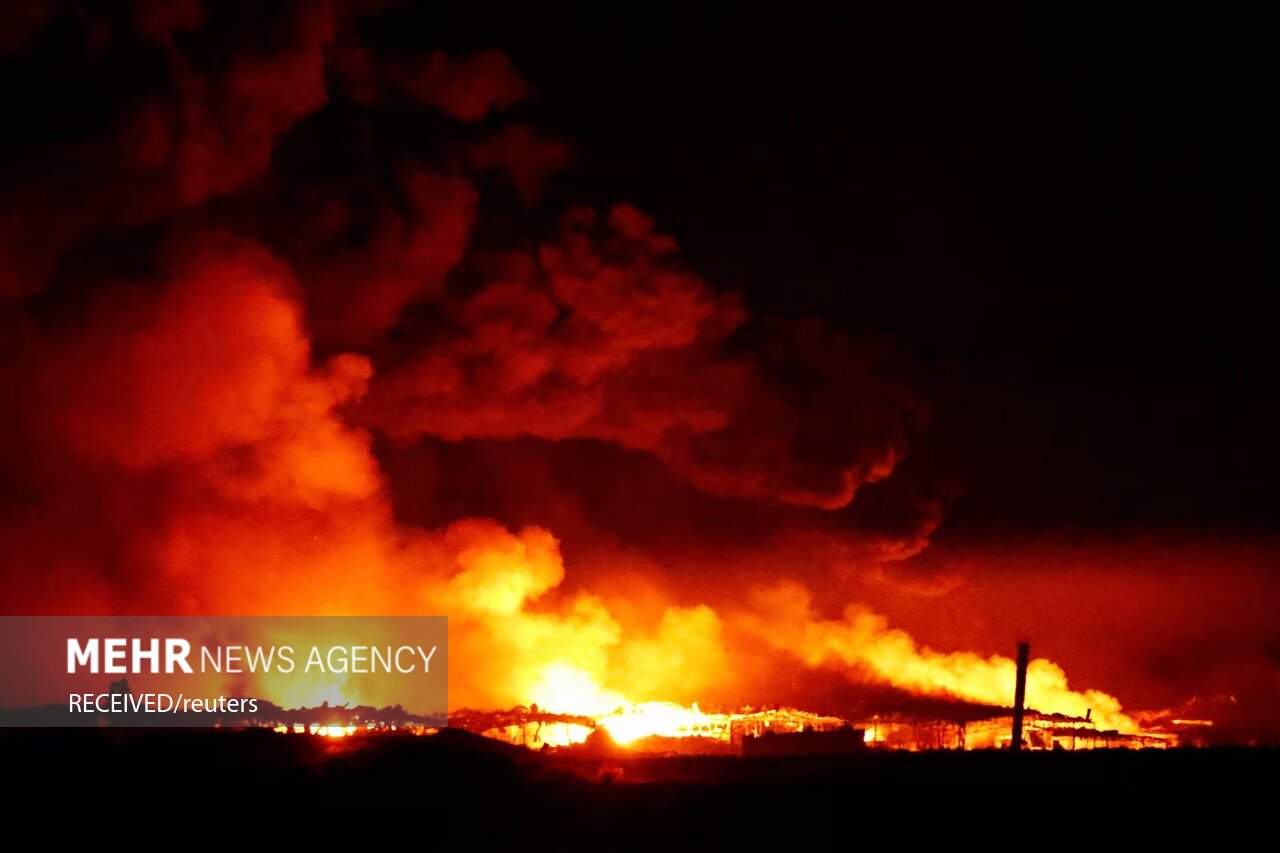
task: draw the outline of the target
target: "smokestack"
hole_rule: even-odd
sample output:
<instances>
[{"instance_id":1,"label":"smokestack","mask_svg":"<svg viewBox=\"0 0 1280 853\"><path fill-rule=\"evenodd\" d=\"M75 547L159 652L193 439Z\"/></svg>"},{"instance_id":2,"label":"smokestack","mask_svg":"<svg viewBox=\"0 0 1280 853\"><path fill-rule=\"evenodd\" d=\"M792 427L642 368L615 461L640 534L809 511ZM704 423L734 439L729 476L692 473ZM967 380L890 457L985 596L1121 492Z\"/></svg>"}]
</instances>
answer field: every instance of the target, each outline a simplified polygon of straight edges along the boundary
<instances>
[{"instance_id":1,"label":"smokestack","mask_svg":"<svg viewBox=\"0 0 1280 853\"><path fill-rule=\"evenodd\" d=\"M1013 715L1011 749L1015 751L1020 750L1022 746L1024 703L1025 697L1026 679L1029 656L1029 644L1024 642L1018 644L1016 682Z\"/></svg>"}]
</instances>

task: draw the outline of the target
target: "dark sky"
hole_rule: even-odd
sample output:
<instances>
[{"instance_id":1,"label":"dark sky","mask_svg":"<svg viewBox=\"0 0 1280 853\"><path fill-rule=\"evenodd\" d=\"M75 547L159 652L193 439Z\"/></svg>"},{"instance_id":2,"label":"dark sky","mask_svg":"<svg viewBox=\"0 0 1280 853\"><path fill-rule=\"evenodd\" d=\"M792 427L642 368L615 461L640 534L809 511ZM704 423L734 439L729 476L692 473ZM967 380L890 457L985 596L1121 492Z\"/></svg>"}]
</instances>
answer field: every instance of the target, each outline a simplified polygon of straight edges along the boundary
<instances>
[{"instance_id":1,"label":"dark sky","mask_svg":"<svg viewBox=\"0 0 1280 853\"><path fill-rule=\"evenodd\" d=\"M1274 524L1273 482L1280 467L1274 440L1280 422L1270 316L1261 268L1262 54L1247 22L1207 18L1199 11L1073 10L1057 20L1013 2L974 4L780 4L749 15L662 6L615 12L411 10L377 34L394 45L406 33L448 33L439 44L465 48L497 45L510 53L537 93L529 114L578 146L579 161L550 191L568 198L624 199L653 214L712 283L744 291L753 312L821 315L851 331L884 335L901 347L935 416L906 463L913 475L961 484L946 528L999 523L1032 531L1061 525L1256 528Z\"/></svg>"}]
</instances>

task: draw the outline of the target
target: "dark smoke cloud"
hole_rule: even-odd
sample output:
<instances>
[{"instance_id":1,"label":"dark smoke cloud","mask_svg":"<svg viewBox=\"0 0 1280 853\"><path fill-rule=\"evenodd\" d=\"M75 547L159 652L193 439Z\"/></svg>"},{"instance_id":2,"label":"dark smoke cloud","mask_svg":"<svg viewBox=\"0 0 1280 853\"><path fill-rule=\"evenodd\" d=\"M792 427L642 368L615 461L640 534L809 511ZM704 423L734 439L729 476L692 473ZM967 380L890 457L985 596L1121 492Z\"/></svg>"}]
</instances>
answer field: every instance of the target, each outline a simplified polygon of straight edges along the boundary
<instances>
[{"instance_id":1,"label":"dark smoke cloud","mask_svg":"<svg viewBox=\"0 0 1280 853\"><path fill-rule=\"evenodd\" d=\"M471 166L479 171L501 169L508 173L522 201L528 206L536 202L547 179L570 164L572 153L570 146L560 140L540 138L525 124L512 124L493 136L478 143L470 151Z\"/></svg>"},{"instance_id":2,"label":"dark smoke cloud","mask_svg":"<svg viewBox=\"0 0 1280 853\"><path fill-rule=\"evenodd\" d=\"M406 165L384 181L376 183L350 175L317 179L288 186L278 204L271 207L266 230L277 249L292 262L305 293L310 329L316 343L337 347L366 347L376 342L395 325L405 307L416 300L439 299L443 294L447 276L462 260L475 219L478 194L463 176L442 173L421 165Z\"/></svg>"},{"instance_id":3,"label":"dark smoke cloud","mask_svg":"<svg viewBox=\"0 0 1280 853\"><path fill-rule=\"evenodd\" d=\"M4 146L3 190L0 194L0 300L17 300L40 290L56 271L60 255L101 232L135 228L233 191L265 173L279 135L325 103L324 48L332 39L336 16L331 4L300 1L269 6L253 4L143 3L67 8L65 14L38 21L24 39L20 62L11 62L7 72L40 84L6 88L5 114L19 117L19 130Z\"/></svg>"},{"instance_id":4,"label":"dark smoke cloud","mask_svg":"<svg viewBox=\"0 0 1280 853\"><path fill-rule=\"evenodd\" d=\"M468 255L480 198L467 171L506 170L520 199L531 204L548 178L568 162L568 147L517 124L500 127L450 155L448 143L414 157L378 142L382 117L417 104L463 122L477 122L520 100L528 89L502 53L402 55L372 51L353 33L351 8L300 2L273 7L140 3L33 24L19 68L29 74L56 69L67 84L97 77L94 104L73 103L87 115L67 128L34 127L8 151L11 180L0 199L6 297L17 301L38 292L105 237L166 228L175 216L209 220L264 241L283 267L280 279L303 299L307 336L326 351L355 348L375 355L377 376L359 417L395 437L597 439L652 453L688 482L715 494L757 497L828 508L847 505L860 486L886 477L904 451L920 407L891 377L888 355L812 322L790 326L749 322L737 296L716 291L680 261L675 242L641 212L621 204L605 214L575 209L565 214L557 236L529 249ZM430 305L438 323L388 351L383 344L412 304ZM342 103L329 106L331 88L367 113L345 123ZM447 282L460 270L479 285L451 294ZM96 289L83 273L76 292ZM110 394L112 379L90 383ZM55 119L27 103L37 120Z\"/></svg>"},{"instance_id":5,"label":"dark smoke cloud","mask_svg":"<svg viewBox=\"0 0 1280 853\"><path fill-rule=\"evenodd\" d=\"M725 597L666 585L667 566L646 554L642 524L628 543L590 513L548 517L485 499L445 513L446 488L432 480L412 494L389 471L417 448L442 449L458 477L461 447L597 448L641 464L661 489L673 488L729 538L739 523L730 508L839 528L859 487L885 479L903 453L920 408L893 377L892 354L812 323L750 320L739 296L717 290L683 263L675 241L635 208L545 210L539 196L571 159L569 146L504 116L529 90L502 53L387 52L364 42L359 7L331 3L236 4L139 2L35 9L2 48L0 106L17 129L3 146L0 395L19 404L0 411L0 598L14 612L448 612L458 633L456 702L491 706L556 695L585 677L606 706L621 688L638 698L740 699L725 656L735 630L708 602ZM570 581L559 539L539 523L566 523L584 579L606 577L605 594ZM609 584L643 575L651 597L611 595ZM881 533L850 530L858 555L874 553ZM520 496L535 507L563 490L548 482ZM776 549L783 523L763 524L760 542ZM521 472L498 465L487 476L512 483ZM568 465L570 479L614 474ZM412 517L423 498L435 504L432 518ZM490 212L516 229L486 227Z\"/></svg>"},{"instance_id":6,"label":"dark smoke cloud","mask_svg":"<svg viewBox=\"0 0 1280 853\"><path fill-rule=\"evenodd\" d=\"M440 306L444 328L420 354L384 373L375 383L363 411L369 421L400 440L427 434L447 439L536 437L553 440L588 437L651 452L694 485L716 494L775 498L791 503L833 508L849 504L860 485L886 478L904 451L908 434L921 417L921 408L889 373L890 353L852 340L813 321L744 329L747 317L735 295L718 293L680 262L674 239L655 230L652 220L630 207L616 206L604 217L585 209L566 214L558 237L530 252L503 257L481 289Z\"/></svg>"},{"instance_id":7,"label":"dark smoke cloud","mask_svg":"<svg viewBox=\"0 0 1280 853\"><path fill-rule=\"evenodd\" d=\"M523 99L528 92L527 85L511 66L507 55L497 50L485 50L467 57L456 58L437 51L424 56L390 56L372 51L360 43L345 42L335 54L334 70L345 94L354 100L365 103L397 102L435 107L452 118L465 122L478 122L492 111L508 108Z\"/></svg>"}]
</instances>

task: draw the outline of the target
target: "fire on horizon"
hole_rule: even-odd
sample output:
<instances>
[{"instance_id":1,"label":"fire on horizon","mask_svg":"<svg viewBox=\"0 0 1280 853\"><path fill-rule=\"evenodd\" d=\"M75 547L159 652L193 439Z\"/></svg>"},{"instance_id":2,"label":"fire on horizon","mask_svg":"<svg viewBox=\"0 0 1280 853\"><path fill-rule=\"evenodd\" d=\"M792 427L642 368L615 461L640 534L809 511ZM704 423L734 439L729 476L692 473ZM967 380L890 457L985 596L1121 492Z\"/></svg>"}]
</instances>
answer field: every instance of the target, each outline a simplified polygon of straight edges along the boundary
<instances>
[{"instance_id":1,"label":"fire on horizon","mask_svg":"<svg viewBox=\"0 0 1280 853\"><path fill-rule=\"evenodd\" d=\"M480 733L532 746L584 743L597 729L636 747L653 738L734 745L748 734L854 726L870 745L975 749L1012 743L1016 641L1035 640L1024 679L1028 747L1275 742L1280 735L1274 487L1279 416L1259 312L1221 305L1224 248L1214 157L1173 148L1179 182L1144 171L1126 145L1182 144L1185 134L1123 127L1131 100L1064 70L1083 96L1010 46L963 61L913 18L826 21L818 10L792 9L750 49L717 43L718 20L640 23L635 44L523 18L449 17L417 2L138 3L93 8L22 2L0 41L0 105L14 130L0 146L0 441L0 600L11 614L447 614L451 706ZM1027 80L1059 96L1061 109L1025 102Z\"/></svg>"},{"instance_id":2,"label":"fire on horizon","mask_svg":"<svg viewBox=\"0 0 1280 853\"><path fill-rule=\"evenodd\" d=\"M755 744L767 744L772 736L850 732L864 746L908 750L1027 749L1168 748L1184 743L1178 733L1192 734L1187 743L1198 743L1196 736L1209 721L1172 720L1157 731L1120 730L1101 727L1092 719L1092 708L1080 716L1024 709L1023 698L1028 667L1027 644L1020 644L1014 701L1010 709L972 708L949 719L902 712L856 720L786 708L704 712L695 704L689 707L670 702L621 702L606 713L590 713L571 703L556 710L530 706L490 712L464 709L450 715L450 724L502 742L537 749L590 745L596 733L603 733L611 744L634 754L669 754L752 755ZM324 722L275 724L277 733L311 734L333 738L397 731L396 726L357 713L344 720L334 716L346 713L344 708L304 712L329 718ZM819 753L842 745L837 741L816 746ZM401 728L432 735L437 729Z\"/></svg>"}]
</instances>

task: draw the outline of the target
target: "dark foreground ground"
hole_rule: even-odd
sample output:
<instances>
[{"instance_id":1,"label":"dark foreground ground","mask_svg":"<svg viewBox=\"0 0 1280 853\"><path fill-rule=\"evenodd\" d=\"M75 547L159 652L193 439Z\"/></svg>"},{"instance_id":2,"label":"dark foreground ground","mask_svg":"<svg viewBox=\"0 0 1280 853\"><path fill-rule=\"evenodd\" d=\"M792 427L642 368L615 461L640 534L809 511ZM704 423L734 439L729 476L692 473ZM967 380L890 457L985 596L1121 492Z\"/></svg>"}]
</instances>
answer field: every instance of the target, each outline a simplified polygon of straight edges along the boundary
<instances>
[{"instance_id":1,"label":"dark foreground ground","mask_svg":"<svg viewBox=\"0 0 1280 853\"><path fill-rule=\"evenodd\" d=\"M295 841L314 843L354 829L383 830L400 821L416 829L423 846L456 849L796 849L800 835L818 838L820 849L868 847L841 840L888 828L913 836L1002 833L1015 823L1056 831L1125 836L1142 826L1142 839L1175 838L1190 824L1220 828L1217 836L1273 814L1280 762L1277 749L1235 749L1013 754L988 752L918 754L881 752L838 758L644 758L540 755L453 730L434 737L392 736L336 741L258 731L62 730L0 729L0 763L6 776L5 819L11 829L28 819L46 822L51 804L71 823L80 804L112 815L122 831L141 831L154 816L187 818L187 826L219 836L242 834L266 819L287 827Z\"/></svg>"}]
</instances>

